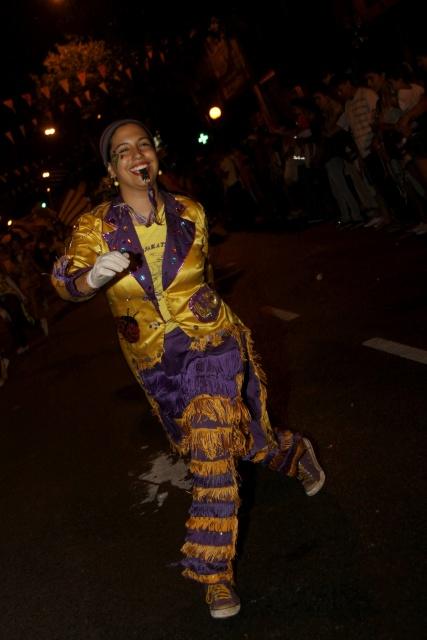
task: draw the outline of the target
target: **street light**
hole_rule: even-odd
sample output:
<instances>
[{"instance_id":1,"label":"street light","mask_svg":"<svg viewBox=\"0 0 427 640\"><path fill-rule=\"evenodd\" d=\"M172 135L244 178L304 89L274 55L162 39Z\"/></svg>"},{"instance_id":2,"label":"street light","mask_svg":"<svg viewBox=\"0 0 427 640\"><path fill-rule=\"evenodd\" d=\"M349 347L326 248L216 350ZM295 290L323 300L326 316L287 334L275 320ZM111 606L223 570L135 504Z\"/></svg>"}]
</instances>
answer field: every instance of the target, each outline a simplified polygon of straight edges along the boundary
<instances>
[{"instance_id":1,"label":"street light","mask_svg":"<svg viewBox=\"0 0 427 640\"><path fill-rule=\"evenodd\" d=\"M199 138L198 136L198 141L199 143L204 145L207 144L209 137L208 135L204 133L200 133Z\"/></svg>"},{"instance_id":2,"label":"street light","mask_svg":"<svg viewBox=\"0 0 427 640\"><path fill-rule=\"evenodd\" d=\"M44 134L47 136L51 136L55 134L56 133L56 129L53 127L49 127L44 130Z\"/></svg>"},{"instance_id":3,"label":"street light","mask_svg":"<svg viewBox=\"0 0 427 640\"><path fill-rule=\"evenodd\" d=\"M12 226L13 222L13 220L9 219L7 222L7 226L9 227Z\"/></svg>"},{"instance_id":4,"label":"street light","mask_svg":"<svg viewBox=\"0 0 427 640\"><path fill-rule=\"evenodd\" d=\"M44 171L42 174L42 178L46 178L45 179L50 177L50 172L48 171Z\"/></svg>"},{"instance_id":5,"label":"street light","mask_svg":"<svg viewBox=\"0 0 427 640\"><path fill-rule=\"evenodd\" d=\"M220 108L216 106L212 106L209 111L209 115L212 120L215 120L220 118L222 114L222 112Z\"/></svg>"}]
</instances>

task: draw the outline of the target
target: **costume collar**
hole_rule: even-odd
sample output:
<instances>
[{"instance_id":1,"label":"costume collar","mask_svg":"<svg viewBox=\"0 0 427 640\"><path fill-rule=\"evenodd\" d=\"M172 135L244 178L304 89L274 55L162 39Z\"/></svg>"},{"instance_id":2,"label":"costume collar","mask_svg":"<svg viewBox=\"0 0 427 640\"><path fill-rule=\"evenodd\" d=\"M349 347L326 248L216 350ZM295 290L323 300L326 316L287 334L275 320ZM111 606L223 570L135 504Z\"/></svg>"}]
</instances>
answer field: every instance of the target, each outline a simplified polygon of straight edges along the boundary
<instances>
[{"instance_id":1,"label":"costume collar","mask_svg":"<svg viewBox=\"0 0 427 640\"><path fill-rule=\"evenodd\" d=\"M130 272L144 290L149 300L158 308L151 274L141 245L131 217L129 206L118 196L112 202L105 216L104 220L112 230L102 234L110 250L117 250L123 252L129 252L131 256L131 263ZM167 234L162 266L162 284L164 290L173 282L189 251L194 241L195 233L195 223L182 217L186 207L168 192L162 191L161 195L165 206L165 216L167 228Z\"/></svg>"}]
</instances>

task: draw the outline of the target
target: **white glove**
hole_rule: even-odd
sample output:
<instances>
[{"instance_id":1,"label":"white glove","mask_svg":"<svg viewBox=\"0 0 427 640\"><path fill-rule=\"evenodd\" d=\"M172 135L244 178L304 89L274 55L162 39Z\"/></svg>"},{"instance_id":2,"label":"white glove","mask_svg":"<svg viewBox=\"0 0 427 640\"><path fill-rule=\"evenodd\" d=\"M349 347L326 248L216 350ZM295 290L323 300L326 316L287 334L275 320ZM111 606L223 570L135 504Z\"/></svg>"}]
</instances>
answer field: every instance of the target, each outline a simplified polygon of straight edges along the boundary
<instances>
[{"instance_id":1,"label":"white glove","mask_svg":"<svg viewBox=\"0 0 427 640\"><path fill-rule=\"evenodd\" d=\"M122 254L118 251L112 251L98 257L93 267L87 274L87 284L93 289L98 289L104 285L117 275L129 267L130 263L129 257L127 253Z\"/></svg>"}]
</instances>

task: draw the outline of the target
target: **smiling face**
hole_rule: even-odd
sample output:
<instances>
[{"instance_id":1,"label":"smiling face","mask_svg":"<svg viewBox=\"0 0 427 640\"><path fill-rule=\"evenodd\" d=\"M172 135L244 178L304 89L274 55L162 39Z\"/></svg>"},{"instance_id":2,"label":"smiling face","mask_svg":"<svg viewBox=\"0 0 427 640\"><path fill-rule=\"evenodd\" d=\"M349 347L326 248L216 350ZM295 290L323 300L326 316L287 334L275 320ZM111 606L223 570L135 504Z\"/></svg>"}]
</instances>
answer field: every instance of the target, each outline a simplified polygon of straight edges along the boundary
<instances>
[{"instance_id":1,"label":"smiling face","mask_svg":"<svg viewBox=\"0 0 427 640\"><path fill-rule=\"evenodd\" d=\"M156 181L159 166L156 151L151 138L145 129L139 125L133 123L129 123L119 127L113 134L110 143L110 161L108 164L108 171L111 177L117 178L121 190L135 189L140 190L146 190L150 183L154 185ZM145 169L149 177L149 180L143 178L140 173L141 169Z\"/></svg>"}]
</instances>

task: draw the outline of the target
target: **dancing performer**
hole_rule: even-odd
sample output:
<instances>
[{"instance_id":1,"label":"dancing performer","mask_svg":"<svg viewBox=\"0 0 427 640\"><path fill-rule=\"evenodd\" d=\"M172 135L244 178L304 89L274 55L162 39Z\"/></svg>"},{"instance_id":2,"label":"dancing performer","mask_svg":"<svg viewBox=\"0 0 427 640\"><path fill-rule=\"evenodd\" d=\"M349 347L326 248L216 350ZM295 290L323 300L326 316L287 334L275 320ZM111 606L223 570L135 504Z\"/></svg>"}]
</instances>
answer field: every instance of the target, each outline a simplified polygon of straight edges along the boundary
<instances>
[{"instance_id":1,"label":"dancing performer","mask_svg":"<svg viewBox=\"0 0 427 640\"><path fill-rule=\"evenodd\" d=\"M78 302L89 299L104 288L115 320L121 347L128 364L162 425L174 450L184 457L193 478L193 499L186 525L186 537L183 547L183 575L204 585L211 615L215 618L227 618L239 612L240 601L234 587L233 565L238 527L239 495L236 468L238 459L259 462L285 475L299 477L308 496L321 490L325 477L309 440L286 429L272 429L267 412L265 377L253 348L250 331L221 299L212 286L212 273L208 261L208 235L205 215L201 205L188 197L174 195L158 188L157 181L159 164L152 136L143 123L131 118L112 122L103 132L100 142L101 155L110 176L118 188L118 196L81 216L73 231L68 251L55 265L52 280L61 297Z\"/></svg>"}]
</instances>

